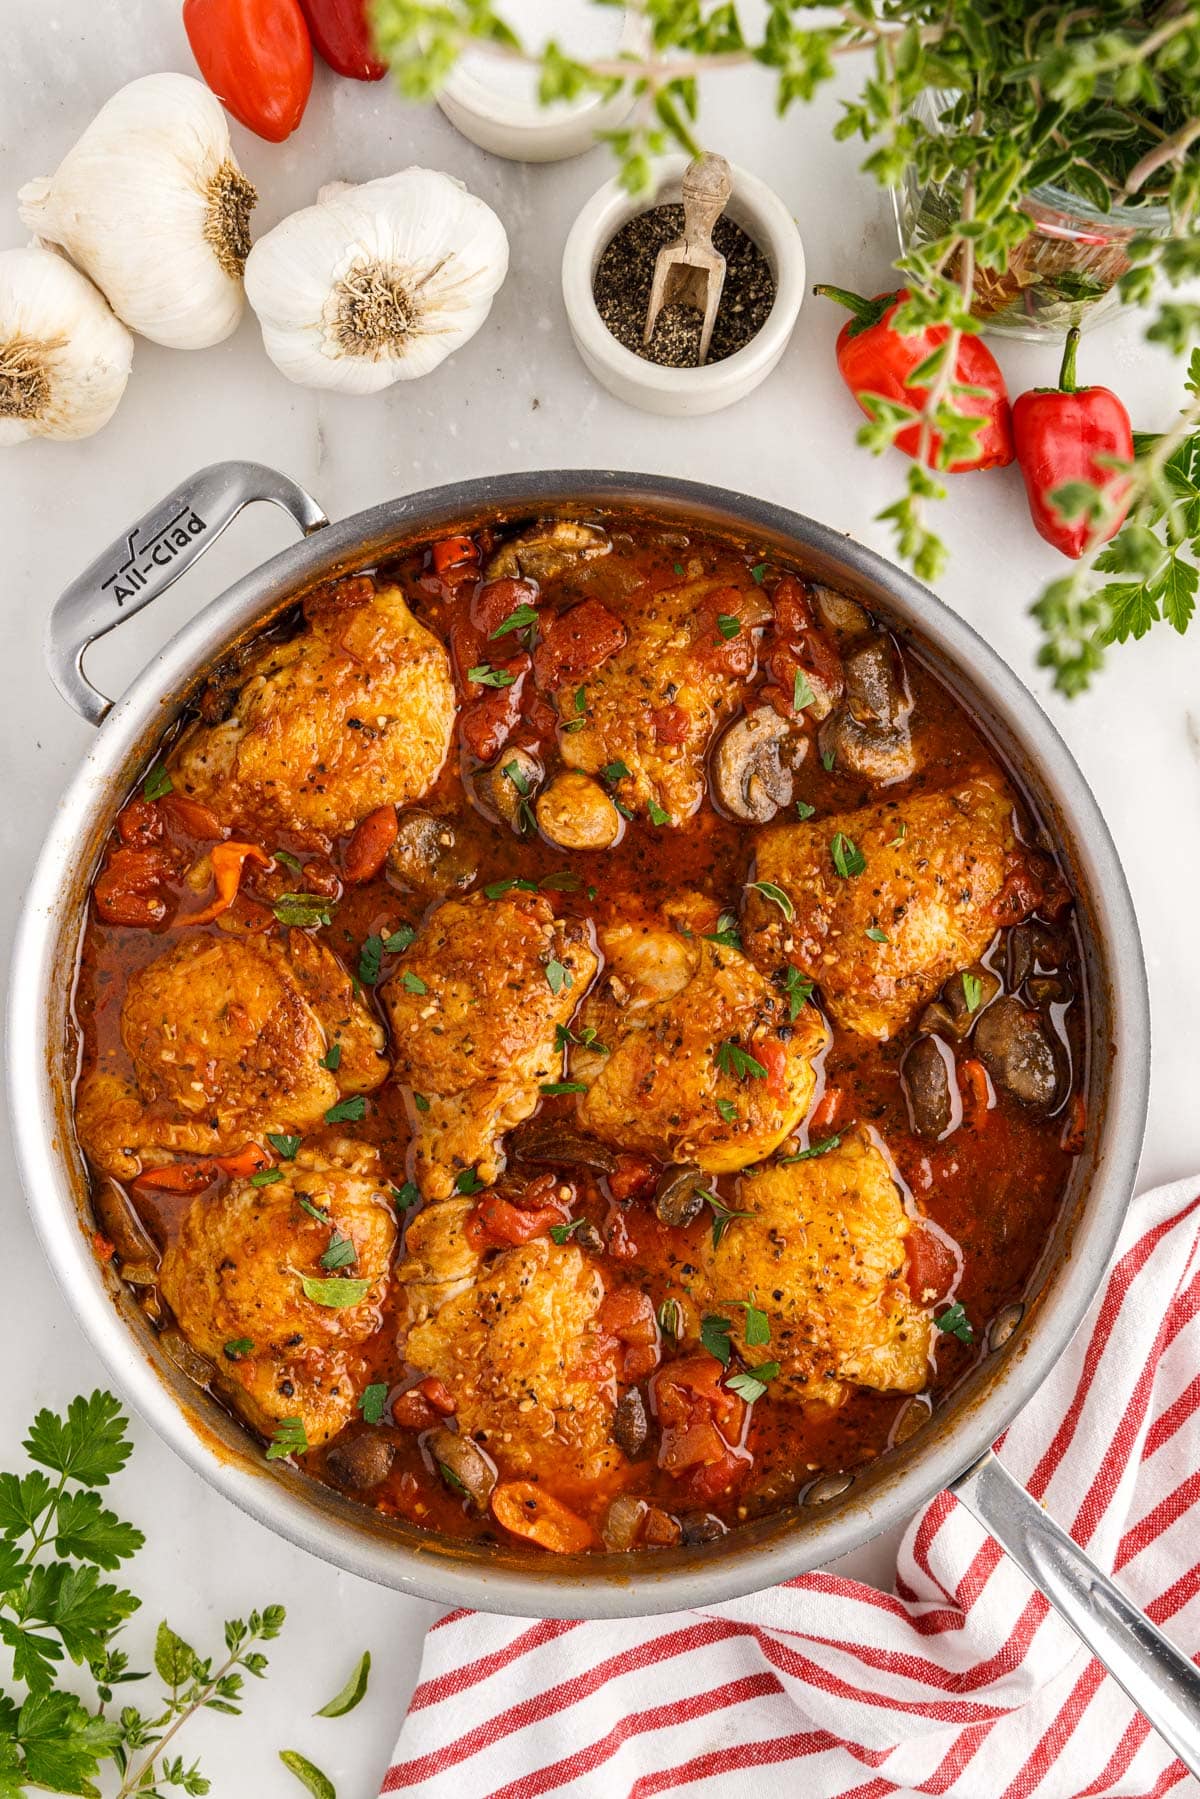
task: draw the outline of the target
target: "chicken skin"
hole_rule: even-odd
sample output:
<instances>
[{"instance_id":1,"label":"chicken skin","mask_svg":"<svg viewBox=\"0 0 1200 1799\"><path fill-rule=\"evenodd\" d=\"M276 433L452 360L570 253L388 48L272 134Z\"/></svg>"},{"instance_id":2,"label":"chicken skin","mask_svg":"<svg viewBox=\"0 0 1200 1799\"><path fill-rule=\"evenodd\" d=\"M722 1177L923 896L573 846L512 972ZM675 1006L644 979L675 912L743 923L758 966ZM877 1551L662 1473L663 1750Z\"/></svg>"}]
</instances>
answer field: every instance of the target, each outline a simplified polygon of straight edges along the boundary
<instances>
[{"instance_id":1,"label":"chicken skin","mask_svg":"<svg viewBox=\"0 0 1200 1799\"><path fill-rule=\"evenodd\" d=\"M407 1226L404 1246L405 1256L396 1273L404 1285L411 1322L422 1323L444 1304L473 1285L484 1253L473 1244L464 1227L476 1204L473 1197L452 1197L424 1207Z\"/></svg>"},{"instance_id":2,"label":"chicken skin","mask_svg":"<svg viewBox=\"0 0 1200 1799\"><path fill-rule=\"evenodd\" d=\"M366 814L385 803L405 807L421 800L437 777L449 749L456 712L449 660L440 642L410 613L400 589L357 578L328 587L310 607L308 627L286 642L267 643L242 670L230 715L212 724L202 718L183 736L167 762L176 790L204 802L222 819L263 836L281 828L315 843L349 833Z\"/></svg>"},{"instance_id":3,"label":"chicken skin","mask_svg":"<svg viewBox=\"0 0 1200 1799\"><path fill-rule=\"evenodd\" d=\"M582 681L583 707L577 704L582 680L572 674L553 693L560 719L570 727L560 738L561 758L570 767L606 779L616 799L659 824L681 824L696 811L705 794L704 758L717 729L738 709L739 679L754 667L752 626L768 616L766 603L746 572L743 590L702 575L651 595L639 593L624 620L625 644ZM737 634L728 640L717 627L718 617Z\"/></svg>"},{"instance_id":4,"label":"chicken skin","mask_svg":"<svg viewBox=\"0 0 1200 1799\"><path fill-rule=\"evenodd\" d=\"M789 1001L736 949L715 943L697 933L686 938L658 924L610 926L601 933L606 975L580 1012L575 1035L593 1029L595 1038L571 1051L571 1077L588 1085L577 1101L579 1123L589 1132L624 1149L641 1151L715 1173L739 1169L769 1154L806 1115L816 1083L811 1060L827 1037L823 1022L813 1006L803 1005L791 1021Z\"/></svg>"},{"instance_id":5,"label":"chicken skin","mask_svg":"<svg viewBox=\"0 0 1200 1799\"><path fill-rule=\"evenodd\" d=\"M355 996L348 976L329 948L297 929L279 937L191 936L130 977L121 1010L121 1041L131 1069L99 1063L81 1083L77 1105L78 1131L84 1148L103 1171L124 1180L138 1175L144 1160L163 1161L167 1153L230 1154L267 1131L304 1133L343 1097L375 1089L387 1077L383 1030ZM335 1072L324 1063L335 1044L340 1052Z\"/></svg>"},{"instance_id":6,"label":"chicken skin","mask_svg":"<svg viewBox=\"0 0 1200 1799\"><path fill-rule=\"evenodd\" d=\"M598 968L587 925L573 919L556 919L546 898L515 891L490 901L482 891L438 906L405 955L402 967L382 991L394 1044L396 1077L413 1090L415 1179L426 1199L450 1196L457 1176L473 1165L482 1184L490 1186L503 1167L501 1136L536 1110L540 1084L558 1079L561 1062L555 1027L566 1025Z\"/></svg>"},{"instance_id":7,"label":"chicken skin","mask_svg":"<svg viewBox=\"0 0 1200 1799\"><path fill-rule=\"evenodd\" d=\"M898 1033L951 974L978 959L1000 927L1026 916L1036 902L1036 859L1015 840L1012 797L996 778L976 777L946 792L931 792L805 823L769 826L756 835L756 879L783 890L793 917L755 887L747 888L743 930L746 951L760 969L773 973L788 962L819 984L831 1017L849 1031L883 1041Z\"/></svg>"},{"instance_id":8,"label":"chicken skin","mask_svg":"<svg viewBox=\"0 0 1200 1799\"><path fill-rule=\"evenodd\" d=\"M604 1334L598 1317L605 1290L598 1271L572 1243L560 1247L543 1237L499 1254L469 1287L446 1301L432 1317L409 1331L405 1355L414 1368L441 1379L456 1403L458 1427L491 1453L503 1473L554 1480L556 1493L594 1496L594 1484L623 1467L624 1459L611 1437L616 1394L611 1338Z\"/></svg>"},{"instance_id":9,"label":"chicken skin","mask_svg":"<svg viewBox=\"0 0 1200 1799\"><path fill-rule=\"evenodd\" d=\"M195 1198L161 1264L161 1290L187 1340L216 1367L220 1384L250 1423L267 1437L283 1419L300 1419L310 1449L329 1440L350 1419L366 1376L360 1348L380 1326L397 1230L378 1153L370 1146L339 1140L328 1157L301 1149L276 1181L260 1187L239 1179L218 1197ZM367 1283L360 1299L333 1304L347 1295L344 1285L322 1304L321 1283L332 1279ZM321 1260L336 1243L344 1260L331 1276Z\"/></svg>"},{"instance_id":10,"label":"chicken skin","mask_svg":"<svg viewBox=\"0 0 1200 1799\"><path fill-rule=\"evenodd\" d=\"M770 1383L773 1397L839 1403L851 1382L883 1391L918 1392L926 1385L930 1332L929 1315L914 1303L905 1281L905 1240L911 1225L884 1157L864 1130L844 1135L839 1146L811 1159L756 1168L738 1182L736 1206L752 1216L734 1221L715 1248L704 1248L705 1271L718 1310L727 1308L739 1352L751 1367L768 1358L780 1364L780 1375ZM770 1321L770 1348L751 1348L744 1341L745 1300L750 1297Z\"/></svg>"}]
</instances>

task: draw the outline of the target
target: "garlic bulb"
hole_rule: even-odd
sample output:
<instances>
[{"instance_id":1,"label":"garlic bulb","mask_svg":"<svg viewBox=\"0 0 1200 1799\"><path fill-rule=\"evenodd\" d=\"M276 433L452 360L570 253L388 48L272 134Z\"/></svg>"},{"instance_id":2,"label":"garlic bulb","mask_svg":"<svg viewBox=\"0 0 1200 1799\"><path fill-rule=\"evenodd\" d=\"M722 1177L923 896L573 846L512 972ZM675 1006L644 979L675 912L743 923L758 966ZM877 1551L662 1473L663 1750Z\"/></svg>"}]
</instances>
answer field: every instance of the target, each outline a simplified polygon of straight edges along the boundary
<instances>
[{"instance_id":1,"label":"garlic bulb","mask_svg":"<svg viewBox=\"0 0 1200 1799\"><path fill-rule=\"evenodd\" d=\"M37 246L0 251L0 445L13 444L33 436L72 440L88 436L108 422L122 397L131 367L133 340L94 285L56 252Z\"/></svg>"},{"instance_id":2,"label":"garlic bulb","mask_svg":"<svg viewBox=\"0 0 1200 1799\"><path fill-rule=\"evenodd\" d=\"M247 297L261 324L265 349L284 375L300 384L366 394L431 371L480 328L508 269L508 242L503 226L491 209L445 173L415 167L356 186L334 184L320 191L315 205L291 215L255 243L245 267Z\"/></svg>"},{"instance_id":3,"label":"garlic bulb","mask_svg":"<svg viewBox=\"0 0 1200 1799\"><path fill-rule=\"evenodd\" d=\"M20 217L41 238L61 245L95 281L120 319L144 336L170 347L201 348L221 341L236 328L243 306L242 270L249 247L249 215L258 197L233 158L226 116L219 102L198 80L180 73L163 73L139 78L118 91L104 106L52 176L27 183L18 196Z\"/></svg>"}]
</instances>

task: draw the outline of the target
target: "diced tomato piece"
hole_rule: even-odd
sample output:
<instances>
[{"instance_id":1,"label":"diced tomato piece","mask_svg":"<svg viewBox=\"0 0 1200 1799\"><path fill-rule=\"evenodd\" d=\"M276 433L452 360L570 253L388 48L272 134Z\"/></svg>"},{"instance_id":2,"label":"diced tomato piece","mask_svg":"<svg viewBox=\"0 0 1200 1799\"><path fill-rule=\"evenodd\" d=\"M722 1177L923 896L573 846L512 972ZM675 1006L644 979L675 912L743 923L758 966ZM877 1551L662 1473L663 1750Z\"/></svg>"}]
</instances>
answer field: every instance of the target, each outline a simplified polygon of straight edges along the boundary
<instances>
[{"instance_id":1,"label":"diced tomato piece","mask_svg":"<svg viewBox=\"0 0 1200 1799\"><path fill-rule=\"evenodd\" d=\"M126 802L116 820L117 833L125 847L144 848L161 838L163 830L163 819L156 805L140 797L135 797Z\"/></svg>"},{"instance_id":2,"label":"diced tomato piece","mask_svg":"<svg viewBox=\"0 0 1200 1799\"><path fill-rule=\"evenodd\" d=\"M661 1358L661 1341L653 1302L648 1295L631 1287L611 1289L602 1303L598 1315L601 1328L617 1339L624 1349L618 1360L618 1376L624 1382L631 1383L642 1379L657 1367Z\"/></svg>"},{"instance_id":3,"label":"diced tomato piece","mask_svg":"<svg viewBox=\"0 0 1200 1799\"><path fill-rule=\"evenodd\" d=\"M961 1262L945 1238L921 1222L911 1228L905 1240L906 1256L906 1280L914 1300L921 1305L931 1304L944 1299L952 1287L960 1270Z\"/></svg>"},{"instance_id":4,"label":"diced tomato piece","mask_svg":"<svg viewBox=\"0 0 1200 1799\"><path fill-rule=\"evenodd\" d=\"M115 1244L100 1232L96 1230L92 1235L92 1243L94 1252L100 1261L106 1263L111 1261L116 1253Z\"/></svg>"},{"instance_id":5,"label":"diced tomato piece","mask_svg":"<svg viewBox=\"0 0 1200 1799\"><path fill-rule=\"evenodd\" d=\"M736 679L746 679L754 667L756 648L751 625L743 619L749 598L735 587L724 587L709 593L697 610L692 638L692 653L707 668ZM733 617L739 620L739 631L727 638L723 635L717 623L719 617Z\"/></svg>"},{"instance_id":6,"label":"diced tomato piece","mask_svg":"<svg viewBox=\"0 0 1200 1799\"><path fill-rule=\"evenodd\" d=\"M444 1384L438 1377L429 1376L417 1383L417 1389L433 1409L442 1416L453 1416L457 1410L456 1403L449 1393Z\"/></svg>"},{"instance_id":7,"label":"diced tomato piece","mask_svg":"<svg viewBox=\"0 0 1200 1799\"><path fill-rule=\"evenodd\" d=\"M722 1365L712 1356L698 1355L669 1362L652 1377L650 1388L652 1404L660 1425L659 1464L673 1474L684 1473L699 1465L708 1466L721 1463L737 1445L744 1424L745 1402L721 1385Z\"/></svg>"},{"instance_id":8,"label":"diced tomato piece","mask_svg":"<svg viewBox=\"0 0 1200 1799\"><path fill-rule=\"evenodd\" d=\"M168 907L160 892L161 886L178 873L177 856L164 846L152 844L143 848L119 847L109 852L104 868L94 884L93 895L97 913L104 922L133 926L154 926L166 918Z\"/></svg>"},{"instance_id":9,"label":"diced tomato piece","mask_svg":"<svg viewBox=\"0 0 1200 1799\"><path fill-rule=\"evenodd\" d=\"M439 1422L440 1415L417 1387L413 1387L398 1397L391 1407L391 1419L398 1428L416 1431L423 1431L431 1428Z\"/></svg>"},{"instance_id":10,"label":"diced tomato piece","mask_svg":"<svg viewBox=\"0 0 1200 1799\"><path fill-rule=\"evenodd\" d=\"M470 621L487 639L522 606L536 606L539 592L532 584L516 578L501 577L480 587L470 606ZM501 645L511 642L516 633L506 633L494 641Z\"/></svg>"},{"instance_id":11,"label":"diced tomato piece","mask_svg":"<svg viewBox=\"0 0 1200 1799\"><path fill-rule=\"evenodd\" d=\"M808 1125L810 1139L832 1126L839 1112L843 1096L843 1090L835 1086L828 1086L809 1118Z\"/></svg>"},{"instance_id":12,"label":"diced tomato piece","mask_svg":"<svg viewBox=\"0 0 1200 1799\"><path fill-rule=\"evenodd\" d=\"M239 1151L226 1155L220 1155L213 1158L215 1166L231 1178L247 1178L272 1166L272 1157L256 1142L248 1142Z\"/></svg>"},{"instance_id":13,"label":"diced tomato piece","mask_svg":"<svg viewBox=\"0 0 1200 1799\"><path fill-rule=\"evenodd\" d=\"M228 835L228 829L208 806L184 794L170 793L157 803L162 811L167 815L169 822L194 839L201 841L220 841Z\"/></svg>"},{"instance_id":14,"label":"diced tomato piece","mask_svg":"<svg viewBox=\"0 0 1200 1799\"><path fill-rule=\"evenodd\" d=\"M494 1517L510 1533L533 1542L554 1553L580 1553L592 1547L594 1539L590 1524L532 1481L501 1482L492 1492L490 1503Z\"/></svg>"},{"instance_id":15,"label":"diced tomato piece","mask_svg":"<svg viewBox=\"0 0 1200 1799\"><path fill-rule=\"evenodd\" d=\"M453 536L433 544L431 548L431 558L434 569L440 575L456 565L478 561L479 553L471 538L463 536Z\"/></svg>"},{"instance_id":16,"label":"diced tomato piece","mask_svg":"<svg viewBox=\"0 0 1200 1799\"><path fill-rule=\"evenodd\" d=\"M514 677L510 684L500 687L469 683L469 691L478 696L469 700L459 712L459 731L468 753L483 763L492 763L507 743L521 716L522 693L532 660L526 653L513 660L493 666Z\"/></svg>"},{"instance_id":17,"label":"diced tomato piece","mask_svg":"<svg viewBox=\"0 0 1200 1799\"><path fill-rule=\"evenodd\" d=\"M135 928L151 928L163 922L167 914L167 904L157 893L139 893L107 888L103 874L96 882L93 892L97 913L104 922Z\"/></svg>"},{"instance_id":18,"label":"diced tomato piece","mask_svg":"<svg viewBox=\"0 0 1200 1799\"><path fill-rule=\"evenodd\" d=\"M395 805L385 805L372 810L357 825L346 846L342 859L346 881L352 884L362 883L373 879L383 868L388 852L398 835L398 822Z\"/></svg>"},{"instance_id":19,"label":"diced tomato piece","mask_svg":"<svg viewBox=\"0 0 1200 1799\"><path fill-rule=\"evenodd\" d=\"M541 696L533 684L527 682L523 691L521 705L522 714L533 735L539 739L546 739L554 735L558 722L558 716L553 706Z\"/></svg>"},{"instance_id":20,"label":"diced tomato piece","mask_svg":"<svg viewBox=\"0 0 1200 1799\"><path fill-rule=\"evenodd\" d=\"M659 743L670 746L681 744L686 741L689 730L689 718L684 708L675 701L665 706L651 710L651 722L655 737Z\"/></svg>"},{"instance_id":21,"label":"diced tomato piece","mask_svg":"<svg viewBox=\"0 0 1200 1799\"><path fill-rule=\"evenodd\" d=\"M673 1517L658 1507L650 1507L646 1513L642 1527L642 1540L647 1546L664 1547L672 1546L680 1541L682 1534L681 1526Z\"/></svg>"},{"instance_id":22,"label":"diced tomato piece","mask_svg":"<svg viewBox=\"0 0 1200 1799\"><path fill-rule=\"evenodd\" d=\"M553 688L568 679L577 679L600 666L626 643L627 629L616 615L598 601L589 599L557 615L546 628L534 654L535 677L540 687Z\"/></svg>"},{"instance_id":23,"label":"diced tomato piece","mask_svg":"<svg viewBox=\"0 0 1200 1799\"><path fill-rule=\"evenodd\" d=\"M321 583L306 595L302 605L305 615L311 622L318 614L357 610L373 601L376 590L374 580L368 576L354 576Z\"/></svg>"},{"instance_id":24,"label":"diced tomato piece","mask_svg":"<svg viewBox=\"0 0 1200 1799\"><path fill-rule=\"evenodd\" d=\"M558 1202L558 1190L565 1184L557 1173L549 1170L526 1182L519 1181L506 1185L504 1196L521 1211L536 1211L547 1205Z\"/></svg>"},{"instance_id":25,"label":"diced tomato piece","mask_svg":"<svg viewBox=\"0 0 1200 1799\"><path fill-rule=\"evenodd\" d=\"M785 1077L787 1066L787 1054L785 1044L777 1037L768 1037L761 1040L755 1039L752 1045L752 1052L766 1070L765 1092L776 1100L783 1101L786 1097Z\"/></svg>"},{"instance_id":26,"label":"diced tomato piece","mask_svg":"<svg viewBox=\"0 0 1200 1799\"><path fill-rule=\"evenodd\" d=\"M546 1206L530 1211L520 1209L497 1193L487 1193L468 1216L464 1226L464 1234L473 1248L480 1250L491 1247L519 1246L547 1232L552 1225L563 1222L563 1210L557 1206Z\"/></svg>"},{"instance_id":27,"label":"diced tomato piece","mask_svg":"<svg viewBox=\"0 0 1200 1799\"><path fill-rule=\"evenodd\" d=\"M752 1464L748 1454L730 1450L717 1461L696 1466L687 1477L685 1488L689 1501L699 1503L710 1502L734 1488L748 1475Z\"/></svg>"},{"instance_id":28,"label":"diced tomato piece","mask_svg":"<svg viewBox=\"0 0 1200 1799\"><path fill-rule=\"evenodd\" d=\"M1036 870L1029 860L1018 851L1010 853L1005 878L1000 890L989 906L990 915L1003 926L1019 922L1039 907L1043 897L1043 887Z\"/></svg>"},{"instance_id":29,"label":"diced tomato piece","mask_svg":"<svg viewBox=\"0 0 1200 1799\"><path fill-rule=\"evenodd\" d=\"M614 1199L621 1203L651 1194L657 1182L659 1173L659 1164L647 1156L631 1152L624 1152L617 1155L615 1168L608 1176L609 1187Z\"/></svg>"},{"instance_id":30,"label":"diced tomato piece","mask_svg":"<svg viewBox=\"0 0 1200 1799\"><path fill-rule=\"evenodd\" d=\"M805 584L793 575L784 574L776 584L771 594L771 603L778 632L785 638L796 639L814 628L816 623L809 592Z\"/></svg>"},{"instance_id":31,"label":"diced tomato piece","mask_svg":"<svg viewBox=\"0 0 1200 1799\"><path fill-rule=\"evenodd\" d=\"M450 627L450 646L455 677L461 694L469 698L477 689L468 679L468 670L488 659L485 647L486 641L485 635L473 623L464 609L454 615Z\"/></svg>"}]
</instances>

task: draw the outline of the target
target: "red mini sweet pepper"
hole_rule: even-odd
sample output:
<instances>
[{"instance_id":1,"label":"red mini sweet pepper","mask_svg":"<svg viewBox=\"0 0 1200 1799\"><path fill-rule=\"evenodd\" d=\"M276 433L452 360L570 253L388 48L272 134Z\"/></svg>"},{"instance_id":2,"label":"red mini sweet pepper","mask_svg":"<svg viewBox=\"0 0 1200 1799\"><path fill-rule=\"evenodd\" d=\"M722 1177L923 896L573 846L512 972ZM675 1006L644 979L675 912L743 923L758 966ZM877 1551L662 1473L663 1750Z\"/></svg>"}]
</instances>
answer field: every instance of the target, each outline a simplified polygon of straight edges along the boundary
<instances>
[{"instance_id":1,"label":"red mini sweet pepper","mask_svg":"<svg viewBox=\"0 0 1200 1799\"><path fill-rule=\"evenodd\" d=\"M861 410L872 418L871 394L919 410L927 400L927 387L906 385L907 378L949 337L949 326L939 325L904 334L890 325L895 311L910 295L906 288L869 298L823 284L813 290L850 308L853 315L839 333L836 349L839 370ZM1002 371L989 349L976 336L963 335L956 359L955 380L984 391L951 399L956 411L984 420L977 433L978 455L949 465L951 474L1007 466L1014 458L1010 405ZM921 427L917 423L901 430L894 439L897 447L912 458L919 454ZM931 433L927 464L936 468L941 439L938 433Z\"/></svg>"},{"instance_id":2,"label":"red mini sweet pepper","mask_svg":"<svg viewBox=\"0 0 1200 1799\"><path fill-rule=\"evenodd\" d=\"M182 16L190 46L205 82L230 113L251 131L271 142L281 142L297 128L305 110L313 79L312 42L297 0L184 0Z\"/></svg>"},{"instance_id":3,"label":"red mini sweet pepper","mask_svg":"<svg viewBox=\"0 0 1200 1799\"><path fill-rule=\"evenodd\" d=\"M299 0L315 47L325 62L339 75L361 81L374 81L384 78L388 66L375 56L365 0Z\"/></svg>"},{"instance_id":4,"label":"red mini sweet pepper","mask_svg":"<svg viewBox=\"0 0 1200 1799\"><path fill-rule=\"evenodd\" d=\"M1129 475L1112 463L1133 461L1134 449L1131 422L1123 402L1109 389L1098 386L1076 388L1076 356L1080 332L1076 326L1068 334L1057 388L1033 389L1019 396L1013 407L1013 428L1017 459L1023 475L1032 520L1040 535L1069 558L1079 558L1091 542L1108 540L1119 530L1128 510ZM1066 519L1053 502L1053 492L1071 483L1086 483L1098 488L1112 510L1101 526L1085 515Z\"/></svg>"}]
</instances>

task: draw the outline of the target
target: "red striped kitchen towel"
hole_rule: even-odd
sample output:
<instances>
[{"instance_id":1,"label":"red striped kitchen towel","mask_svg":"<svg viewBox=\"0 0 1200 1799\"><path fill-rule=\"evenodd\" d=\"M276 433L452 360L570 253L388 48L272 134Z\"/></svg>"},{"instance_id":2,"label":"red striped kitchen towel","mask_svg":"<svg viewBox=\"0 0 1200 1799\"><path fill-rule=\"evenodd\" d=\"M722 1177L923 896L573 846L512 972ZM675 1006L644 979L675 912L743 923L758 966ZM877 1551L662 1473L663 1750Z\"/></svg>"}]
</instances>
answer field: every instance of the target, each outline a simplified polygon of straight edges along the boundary
<instances>
[{"instance_id":1,"label":"red striped kitchen towel","mask_svg":"<svg viewBox=\"0 0 1200 1799\"><path fill-rule=\"evenodd\" d=\"M430 1629L418 1683L382 1791L442 1799L523 1799L549 1793L588 1799L643 1799L677 1792L693 1799L884 1799L919 1793L965 1799L1074 1799L1200 1793L1177 1760L1021 1574L955 1499L939 1495L906 1531L890 1596L830 1573L815 1573L742 1601L646 1620L568 1623L451 1612ZM1146 1194L1132 1206L1111 1272L1075 1342L1002 1442L1002 1460L1182 1646L1200 1648L1200 1203L1194 1180Z\"/></svg>"}]
</instances>

